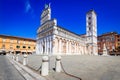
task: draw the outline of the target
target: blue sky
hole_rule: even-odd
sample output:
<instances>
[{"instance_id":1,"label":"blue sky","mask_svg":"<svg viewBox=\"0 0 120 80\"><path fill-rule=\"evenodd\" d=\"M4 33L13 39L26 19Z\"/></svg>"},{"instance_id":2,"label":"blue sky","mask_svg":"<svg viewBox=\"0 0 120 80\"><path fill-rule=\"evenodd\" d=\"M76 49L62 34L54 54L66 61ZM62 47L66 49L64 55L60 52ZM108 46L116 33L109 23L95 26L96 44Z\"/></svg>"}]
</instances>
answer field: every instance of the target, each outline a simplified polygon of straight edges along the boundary
<instances>
[{"instance_id":1,"label":"blue sky","mask_svg":"<svg viewBox=\"0 0 120 80\"><path fill-rule=\"evenodd\" d=\"M115 31L119 33L120 33L120 3L119 5L120 1L118 0L0 0L0 34L4 34L8 35L26 37L35 39L36 37L36 32L38 28L40 25L40 17L41 13L44 8L45 3L51 3L52 14L52 18L56 18L58 22L58 26L59 25L78 34L82 34L86 33L86 12L87 12L92 9L93 9L96 11L97 15L97 23L98 35L99 35L106 32Z\"/></svg>"}]
</instances>

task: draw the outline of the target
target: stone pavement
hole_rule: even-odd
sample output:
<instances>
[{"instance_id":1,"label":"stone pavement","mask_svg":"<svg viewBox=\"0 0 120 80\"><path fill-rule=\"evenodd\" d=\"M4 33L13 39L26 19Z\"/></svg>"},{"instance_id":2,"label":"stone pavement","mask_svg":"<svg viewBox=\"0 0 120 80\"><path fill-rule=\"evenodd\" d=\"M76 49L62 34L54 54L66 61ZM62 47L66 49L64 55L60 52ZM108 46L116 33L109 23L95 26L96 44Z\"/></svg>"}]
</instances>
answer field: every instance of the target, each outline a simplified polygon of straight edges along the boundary
<instances>
[{"instance_id":1,"label":"stone pavement","mask_svg":"<svg viewBox=\"0 0 120 80\"><path fill-rule=\"evenodd\" d=\"M45 78L41 76L37 73L32 70L26 66L23 65L16 61L12 59L10 55L7 55L7 56L9 60L13 65L14 67L15 65L15 67L25 79L26 80L47 80ZM16 78L16 80L17 80L17 79Z\"/></svg>"},{"instance_id":2,"label":"stone pavement","mask_svg":"<svg viewBox=\"0 0 120 80\"><path fill-rule=\"evenodd\" d=\"M0 54L0 80L26 80L24 78L15 68L9 61L6 57L7 56L1 56Z\"/></svg>"},{"instance_id":3,"label":"stone pavement","mask_svg":"<svg viewBox=\"0 0 120 80\"><path fill-rule=\"evenodd\" d=\"M73 56L62 56L62 60L63 66L66 72L67 72L74 75L79 77L83 79L81 80L120 80L120 56L85 56L81 55L81 56L79 55L75 56L71 55ZM50 70L49 75L45 77L46 79L51 80L79 80L75 78L67 75L62 71L61 73L57 73L52 69L55 68L55 56L51 56L50 59ZM33 69L37 71L36 72L40 72L36 70L38 70L41 65L42 61L42 59L40 55L29 55L28 58L28 66ZM22 61L22 55L21 57L21 63Z\"/></svg>"}]
</instances>

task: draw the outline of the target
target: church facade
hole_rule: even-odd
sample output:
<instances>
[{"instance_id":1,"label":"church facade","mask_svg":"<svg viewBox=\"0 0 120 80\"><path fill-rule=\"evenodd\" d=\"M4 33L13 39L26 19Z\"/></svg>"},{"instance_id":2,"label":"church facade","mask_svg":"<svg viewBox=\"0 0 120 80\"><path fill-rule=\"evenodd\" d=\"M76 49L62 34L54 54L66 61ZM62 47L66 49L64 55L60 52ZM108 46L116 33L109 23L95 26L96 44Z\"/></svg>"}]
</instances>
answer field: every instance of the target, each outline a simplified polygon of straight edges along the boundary
<instances>
[{"instance_id":1,"label":"church facade","mask_svg":"<svg viewBox=\"0 0 120 80\"><path fill-rule=\"evenodd\" d=\"M46 5L44 10L42 11L41 18L41 24L37 31L37 37L36 50L36 54L47 55L96 55L98 54L97 43L97 19L96 14L94 10L90 10L86 15L86 34L84 35L79 35L59 26L58 27L57 20L55 19L51 19L51 9L50 5Z\"/></svg>"}]
</instances>

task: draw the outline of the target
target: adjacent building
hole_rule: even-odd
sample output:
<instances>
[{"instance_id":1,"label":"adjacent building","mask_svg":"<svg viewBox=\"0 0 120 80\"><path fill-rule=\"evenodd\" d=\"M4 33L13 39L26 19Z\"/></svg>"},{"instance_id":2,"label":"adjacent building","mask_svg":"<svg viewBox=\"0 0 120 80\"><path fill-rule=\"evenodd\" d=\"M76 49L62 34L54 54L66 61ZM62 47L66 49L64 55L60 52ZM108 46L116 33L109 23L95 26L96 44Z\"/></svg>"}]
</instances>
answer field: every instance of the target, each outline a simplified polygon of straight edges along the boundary
<instances>
[{"instance_id":1,"label":"adjacent building","mask_svg":"<svg viewBox=\"0 0 120 80\"><path fill-rule=\"evenodd\" d=\"M31 53L35 52L36 40L32 39L19 37L13 36L4 35L0 35L0 53L4 53L2 52L7 53L14 53L19 54L17 53L25 54L23 53L33 54Z\"/></svg>"},{"instance_id":2,"label":"adjacent building","mask_svg":"<svg viewBox=\"0 0 120 80\"><path fill-rule=\"evenodd\" d=\"M116 48L120 48L120 34L117 34L116 37Z\"/></svg>"},{"instance_id":3,"label":"adjacent building","mask_svg":"<svg viewBox=\"0 0 120 80\"><path fill-rule=\"evenodd\" d=\"M109 54L113 54L111 53L116 52L118 47L120 47L120 35L118 33L114 32L107 32L109 33L105 33L99 36L98 37L98 53L101 54L103 53L103 49L104 43L106 46L107 50Z\"/></svg>"},{"instance_id":4,"label":"adjacent building","mask_svg":"<svg viewBox=\"0 0 120 80\"><path fill-rule=\"evenodd\" d=\"M45 5L45 9L42 12L41 17L40 15L41 21L40 19L41 24L37 31L37 35L36 52L37 54L54 55L96 55L98 54L97 43L97 16L94 10L89 10L91 11L87 12L86 17L86 34L84 35L80 35L66 29L61 26L60 27L57 23L57 19L51 19L51 9L50 5Z\"/></svg>"}]
</instances>

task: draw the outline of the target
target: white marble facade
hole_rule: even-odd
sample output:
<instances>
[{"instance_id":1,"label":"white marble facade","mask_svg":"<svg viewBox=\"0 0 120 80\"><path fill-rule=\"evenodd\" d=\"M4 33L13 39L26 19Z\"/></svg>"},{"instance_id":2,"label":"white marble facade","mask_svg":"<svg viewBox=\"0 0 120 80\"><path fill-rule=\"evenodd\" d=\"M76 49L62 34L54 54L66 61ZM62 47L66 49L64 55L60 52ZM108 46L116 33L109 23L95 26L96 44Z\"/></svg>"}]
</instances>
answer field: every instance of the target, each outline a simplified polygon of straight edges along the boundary
<instances>
[{"instance_id":1,"label":"white marble facade","mask_svg":"<svg viewBox=\"0 0 120 80\"><path fill-rule=\"evenodd\" d=\"M79 35L72 32L57 25L57 20L55 19L51 19L51 9L50 5L45 5L45 9L42 11L41 18L41 24L37 31L37 41L36 50L36 54L55 55L90 55L94 54L94 56L97 52L97 44L96 39L97 38L93 37L93 35L88 35L88 33L91 31L87 30L86 29L87 34L86 35ZM97 36L97 29L95 29L96 31L96 33L93 33L94 34L95 34L94 36ZM93 21L97 20L95 19L94 19L90 22L93 22L92 24L94 24L94 22ZM92 28L94 27L92 26L87 26ZM91 41L88 40L88 36L90 40L91 38ZM95 26L94 28L96 28L96 24L95 22ZM92 40L95 38L95 41ZM95 31L93 30L92 30L93 32ZM91 12L93 12L92 10ZM93 15L92 13L91 15ZM95 14L94 16L96 16ZM90 12L89 13L90 15Z\"/></svg>"}]
</instances>

